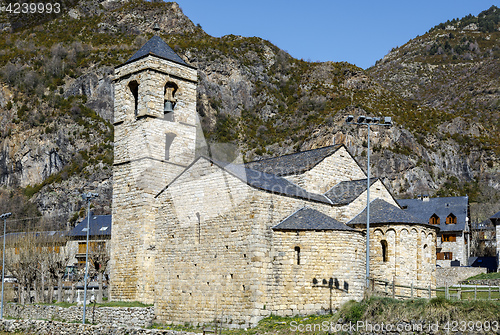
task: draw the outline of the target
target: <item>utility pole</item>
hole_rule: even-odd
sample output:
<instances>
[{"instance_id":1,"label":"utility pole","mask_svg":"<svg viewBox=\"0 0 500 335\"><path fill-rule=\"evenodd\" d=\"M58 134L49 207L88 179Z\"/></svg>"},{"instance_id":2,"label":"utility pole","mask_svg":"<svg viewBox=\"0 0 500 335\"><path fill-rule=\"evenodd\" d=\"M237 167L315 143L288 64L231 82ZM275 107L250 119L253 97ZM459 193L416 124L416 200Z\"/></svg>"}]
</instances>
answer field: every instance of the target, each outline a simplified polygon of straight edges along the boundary
<instances>
[{"instance_id":1,"label":"utility pole","mask_svg":"<svg viewBox=\"0 0 500 335\"><path fill-rule=\"evenodd\" d=\"M391 117L383 117L383 121L381 124L381 118L377 117L373 117L359 116L356 122L353 122L355 116L348 115L346 119L346 124L363 125L367 125L367 201L366 210L367 220L366 227L367 225L366 236L366 293L369 289L370 275L370 264L369 260L370 246L370 179L370 126L384 126L388 127L392 126L392 121Z\"/></svg>"},{"instance_id":2,"label":"utility pole","mask_svg":"<svg viewBox=\"0 0 500 335\"><path fill-rule=\"evenodd\" d=\"M86 320L86 306L87 292L88 270L88 261L89 243L90 221L90 203L91 199L98 197L98 193L93 193L90 192L82 194L82 199L87 201L87 208L88 206L87 215L86 240L86 255L84 283L84 291L83 314L83 319L82 323L85 324Z\"/></svg>"},{"instance_id":3,"label":"utility pole","mask_svg":"<svg viewBox=\"0 0 500 335\"><path fill-rule=\"evenodd\" d=\"M6 219L12 215L12 213L8 212L10 213L5 213L0 215L0 218L4 219L3 236L3 243L2 264L2 279L1 298L0 320L1 319L3 319L4 299L4 290L5 270L5 254L6 234Z\"/></svg>"}]
</instances>

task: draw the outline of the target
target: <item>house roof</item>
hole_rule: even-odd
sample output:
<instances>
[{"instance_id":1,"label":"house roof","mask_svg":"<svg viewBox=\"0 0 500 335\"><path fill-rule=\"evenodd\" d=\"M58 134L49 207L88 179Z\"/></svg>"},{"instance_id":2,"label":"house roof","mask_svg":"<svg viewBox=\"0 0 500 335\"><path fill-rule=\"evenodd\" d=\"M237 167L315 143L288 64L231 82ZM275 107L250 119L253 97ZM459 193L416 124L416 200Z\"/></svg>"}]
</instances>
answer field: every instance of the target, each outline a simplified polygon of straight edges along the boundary
<instances>
[{"instance_id":1,"label":"house roof","mask_svg":"<svg viewBox=\"0 0 500 335\"><path fill-rule=\"evenodd\" d=\"M153 36L150 40L145 43L132 57L127 60L125 64L129 63L136 60L151 54L161 58L185 65L187 65L184 60L173 51L167 43L157 36Z\"/></svg>"},{"instance_id":2,"label":"house roof","mask_svg":"<svg viewBox=\"0 0 500 335\"><path fill-rule=\"evenodd\" d=\"M405 211L396 206L390 204L384 200L378 198L370 202L370 223L379 224L391 224L395 223L414 224L428 224L428 222ZM363 211L346 224L349 224L347 225L362 224L366 225L367 217L366 211L366 206Z\"/></svg>"},{"instance_id":3,"label":"house roof","mask_svg":"<svg viewBox=\"0 0 500 335\"><path fill-rule=\"evenodd\" d=\"M309 150L277 157L248 162L244 165L248 168L255 170L272 174L279 176L283 176L302 173L309 170L325 159L327 157L336 152L343 145L335 145Z\"/></svg>"},{"instance_id":4,"label":"house roof","mask_svg":"<svg viewBox=\"0 0 500 335\"><path fill-rule=\"evenodd\" d=\"M500 223L500 212L497 212L497 213L490 217L490 219L493 223L498 224Z\"/></svg>"},{"instance_id":5,"label":"house roof","mask_svg":"<svg viewBox=\"0 0 500 335\"><path fill-rule=\"evenodd\" d=\"M89 224L90 228L89 235L92 236L111 236L112 216L110 215L94 215L91 212ZM88 217L85 217L79 224L68 233L68 237L81 237L86 236L86 230Z\"/></svg>"},{"instance_id":6,"label":"house roof","mask_svg":"<svg viewBox=\"0 0 500 335\"><path fill-rule=\"evenodd\" d=\"M367 190L367 179L360 179L362 180L343 181L337 184L324 194L327 197L331 200L334 205L346 205L350 203L357 198L364 192ZM372 186L379 178L370 179L370 186Z\"/></svg>"},{"instance_id":7,"label":"house roof","mask_svg":"<svg viewBox=\"0 0 500 335\"><path fill-rule=\"evenodd\" d=\"M272 228L274 230L342 230L355 231L354 229L314 209L306 207L303 207L288 217Z\"/></svg>"},{"instance_id":8,"label":"house roof","mask_svg":"<svg viewBox=\"0 0 500 335\"><path fill-rule=\"evenodd\" d=\"M451 231L462 231L466 230L466 225L468 213L468 199L467 195L462 197L444 197L417 199L406 199L398 200L399 205L407 212L428 222L431 217L435 214L440 218L440 223L439 227L442 232ZM451 213L457 217L457 224L446 224L446 219Z\"/></svg>"}]
</instances>

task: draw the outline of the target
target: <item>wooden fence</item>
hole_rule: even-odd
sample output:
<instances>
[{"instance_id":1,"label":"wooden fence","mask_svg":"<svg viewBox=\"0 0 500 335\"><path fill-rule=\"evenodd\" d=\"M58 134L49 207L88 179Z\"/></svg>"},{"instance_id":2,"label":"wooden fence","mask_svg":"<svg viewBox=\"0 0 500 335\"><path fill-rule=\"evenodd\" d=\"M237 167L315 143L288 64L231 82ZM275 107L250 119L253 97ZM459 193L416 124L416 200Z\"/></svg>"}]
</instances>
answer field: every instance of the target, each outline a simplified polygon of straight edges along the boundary
<instances>
[{"instance_id":1,"label":"wooden fence","mask_svg":"<svg viewBox=\"0 0 500 335\"><path fill-rule=\"evenodd\" d=\"M430 299L434 297L444 297L451 300L500 300L500 286L482 285L464 285L446 286L443 288L433 288L429 285L428 287L419 287L412 284L410 285L404 285L396 284L395 281L389 281L371 278L370 281L370 289L369 291L371 295L383 296L402 299L423 298Z\"/></svg>"}]
</instances>

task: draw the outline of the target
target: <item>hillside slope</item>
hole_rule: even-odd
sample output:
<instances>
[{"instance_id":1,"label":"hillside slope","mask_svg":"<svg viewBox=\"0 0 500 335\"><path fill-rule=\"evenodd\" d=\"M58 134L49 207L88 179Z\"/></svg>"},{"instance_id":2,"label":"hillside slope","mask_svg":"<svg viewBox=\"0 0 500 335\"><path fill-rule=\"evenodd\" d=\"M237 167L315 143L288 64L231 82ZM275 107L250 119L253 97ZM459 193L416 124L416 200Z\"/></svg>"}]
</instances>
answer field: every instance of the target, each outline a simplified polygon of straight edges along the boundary
<instances>
[{"instance_id":1,"label":"hillside slope","mask_svg":"<svg viewBox=\"0 0 500 335\"><path fill-rule=\"evenodd\" d=\"M109 213L111 201L111 172L113 148L112 105L113 98L112 77L113 67L124 62L153 35L152 27L156 21L161 28L160 35L176 52L199 70L198 109L206 139L215 147L217 143L230 143L231 157L239 153L246 160L288 153L341 142L345 143L362 165L366 166L366 129L344 125L345 115L393 116L397 124L390 129L375 130L372 137L372 174L384 177L384 182L399 196L405 197L424 192L446 195L467 193L479 201L487 198L497 204L500 189L498 171L498 110L492 108L487 120L480 119L469 125L466 112L455 115L415 90L389 83L390 72L382 65L390 63L391 56L367 72L348 63L312 63L295 59L269 42L261 39L229 35L219 38L211 37L187 18L176 3L153 3L141 1L88 1L80 2L64 15L45 23L12 31L3 16L0 37L0 117L2 122L0 156L0 183L9 191L0 194L0 200L8 205L23 196L28 205L32 202L52 225L71 223L84 215L83 203L79 196L82 191L93 190L102 194L95 206L96 213ZM28 207L21 207L16 214L18 218L26 217ZM491 100L480 102L477 111L492 105ZM491 64L498 64L493 50ZM447 100L436 94L435 101ZM497 38L498 32L492 32L490 38Z\"/></svg>"}]
</instances>

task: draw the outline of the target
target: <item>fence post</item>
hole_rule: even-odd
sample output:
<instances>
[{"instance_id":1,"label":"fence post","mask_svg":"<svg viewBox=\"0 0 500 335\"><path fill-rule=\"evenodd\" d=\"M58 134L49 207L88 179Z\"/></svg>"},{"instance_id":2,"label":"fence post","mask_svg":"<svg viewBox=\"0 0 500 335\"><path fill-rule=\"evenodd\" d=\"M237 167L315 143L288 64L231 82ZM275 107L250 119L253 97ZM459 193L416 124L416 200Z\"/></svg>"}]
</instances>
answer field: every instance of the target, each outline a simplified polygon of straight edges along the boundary
<instances>
[{"instance_id":1,"label":"fence post","mask_svg":"<svg viewBox=\"0 0 500 335\"><path fill-rule=\"evenodd\" d=\"M477 300L477 282L474 287L474 300Z\"/></svg>"},{"instance_id":2,"label":"fence post","mask_svg":"<svg viewBox=\"0 0 500 335\"><path fill-rule=\"evenodd\" d=\"M433 298L432 297L431 288L431 284L429 284L428 295L429 293L429 299Z\"/></svg>"},{"instance_id":3,"label":"fence post","mask_svg":"<svg viewBox=\"0 0 500 335\"><path fill-rule=\"evenodd\" d=\"M488 292L488 300L491 300L491 282L489 283Z\"/></svg>"},{"instance_id":4,"label":"fence post","mask_svg":"<svg viewBox=\"0 0 500 335\"><path fill-rule=\"evenodd\" d=\"M449 296L448 285L446 281L445 286L445 299L449 299Z\"/></svg>"},{"instance_id":5,"label":"fence post","mask_svg":"<svg viewBox=\"0 0 500 335\"><path fill-rule=\"evenodd\" d=\"M414 294L414 289L413 280L411 283L411 298L413 298Z\"/></svg>"},{"instance_id":6,"label":"fence post","mask_svg":"<svg viewBox=\"0 0 500 335\"><path fill-rule=\"evenodd\" d=\"M394 300L395 296L395 280L393 277L392 288L392 297Z\"/></svg>"},{"instance_id":7,"label":"fence post","mask_svg":"<svg viewBox=\"0 0 500 335\"><path fill-rule=\"evenodd\" d=\"M457 299L460 300L461 300L461 296L462 292L461 284L460 282L457 294Z\"/></svg>"}]
</instances>

